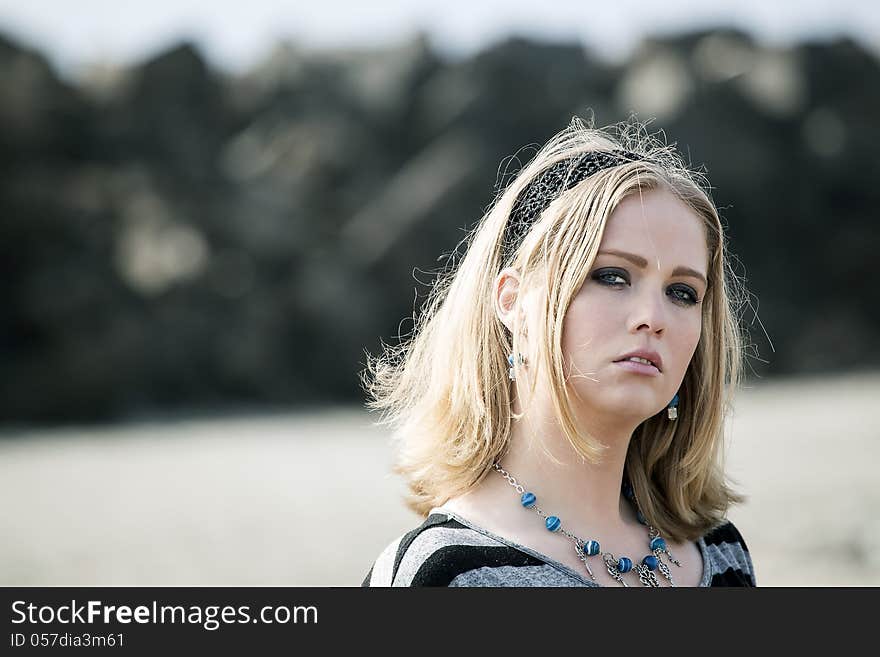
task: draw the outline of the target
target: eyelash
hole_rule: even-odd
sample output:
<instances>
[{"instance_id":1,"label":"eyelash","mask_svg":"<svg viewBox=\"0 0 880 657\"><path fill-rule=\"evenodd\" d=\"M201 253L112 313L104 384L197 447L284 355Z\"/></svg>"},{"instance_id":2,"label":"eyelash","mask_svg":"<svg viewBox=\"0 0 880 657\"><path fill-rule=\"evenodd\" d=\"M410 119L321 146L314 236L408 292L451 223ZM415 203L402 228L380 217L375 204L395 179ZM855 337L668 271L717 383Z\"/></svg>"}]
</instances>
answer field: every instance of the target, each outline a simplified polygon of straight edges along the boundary
<instances>
[{"instance_id":1,"label":"eyelash","mask_svg":"<svg viewBox=\"0 0 880 657\"><path fill-rule=\"evenodd\" d=\"M686 298L674 294L670 295L674 303L684 306L691 306L696 305L699 301L697 294L693 289L688 286L681 285L669 289L674 292L682 292L686 294ZM608 282L602 278L608 276L613 276L624 279L628 284L626 273L621 270L601 270L596 272L592 275L592 279L603 285L614 287L622 285L624 283L614 283Z\"/></svg>"}]
</instances>

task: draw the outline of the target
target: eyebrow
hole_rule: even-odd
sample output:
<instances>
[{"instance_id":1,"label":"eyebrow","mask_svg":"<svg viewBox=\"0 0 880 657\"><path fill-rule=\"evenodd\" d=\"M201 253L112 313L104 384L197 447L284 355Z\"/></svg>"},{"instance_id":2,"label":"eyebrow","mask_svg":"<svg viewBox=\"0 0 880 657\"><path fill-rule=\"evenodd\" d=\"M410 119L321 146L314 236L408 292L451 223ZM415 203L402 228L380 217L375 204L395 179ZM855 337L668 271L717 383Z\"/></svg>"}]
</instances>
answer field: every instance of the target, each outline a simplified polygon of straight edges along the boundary
<instances>
[{"instance_id":1,"label":"eyebrow","mask_svg":"<svg viewBox=\"0 0 880 657\"><path fill-rule=\"evenodd\" d=\"M647 267L647 260L639 255L624 252L615 250L605 250L600 252L596 255L611 255L623 258L631 262L637 266L643 269ZM707 286L709 285L705 276L699 272L691 268L682 266L678 266L672 271L672 276L687 276L695 278L702 281Z\"/></svg>"}]
</instances>

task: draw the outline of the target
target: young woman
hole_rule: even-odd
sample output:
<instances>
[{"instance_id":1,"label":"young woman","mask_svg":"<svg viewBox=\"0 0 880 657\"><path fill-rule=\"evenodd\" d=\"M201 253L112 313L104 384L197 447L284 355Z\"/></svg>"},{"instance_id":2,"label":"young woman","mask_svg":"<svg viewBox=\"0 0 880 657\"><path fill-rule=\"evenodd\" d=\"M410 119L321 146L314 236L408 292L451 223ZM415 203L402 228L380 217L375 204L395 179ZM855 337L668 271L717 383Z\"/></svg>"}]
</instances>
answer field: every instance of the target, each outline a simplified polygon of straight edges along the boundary
<instances>
[{"instance_id":1,"label":"young woman","mask_svg":"<svg viewBox=\"0 0 880 657\"><path fill-rule=\"evenodd\" d=\"M409 341L369 361L364 380L373 406L394 429L398 447L395 471L406 478L410 491L407 505L426 518L422 525L393 541L373 563L363 586L755 586L754 571L745 541L725 516L731 504L743 501L726 483L721 462L726 411L739 380L742 343L736 316L743 290L729 268L722 226L704 180L685 166L673 147L660 144L636 124L622 124L613 131L593 129L577 120L549 141L497 199L471 235L465 257L437 282Z\"/></svg>"}]
</instances>

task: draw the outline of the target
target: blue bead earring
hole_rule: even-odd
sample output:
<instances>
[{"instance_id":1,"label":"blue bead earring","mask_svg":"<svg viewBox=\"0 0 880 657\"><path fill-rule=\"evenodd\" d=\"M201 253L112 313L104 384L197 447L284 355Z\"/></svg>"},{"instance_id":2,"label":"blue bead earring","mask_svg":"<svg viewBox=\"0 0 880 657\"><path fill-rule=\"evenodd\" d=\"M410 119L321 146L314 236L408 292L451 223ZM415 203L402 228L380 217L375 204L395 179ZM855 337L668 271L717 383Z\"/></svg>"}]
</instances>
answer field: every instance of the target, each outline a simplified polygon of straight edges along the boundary
<instances>
[{"instance_id":1,"label":"blue bead earring","mask_svg":"<svg viewBox=\"0 0 880 657\"><path fill-rule=\"evenodd\" d=\"M677 393L670 402L667 407L668 420L676 420L678 416L677 408L679 401L679 396Z\"/></svg>"},{"instance_id":2,"label":"blue bead earring","mask_svg":"<svg viewBox=\"0 0 880 657\"><path fill-rule=\"evenodd\" d=\"M517 360L519 365L525 365L525 357L519 352L515 362L514 354L508 354L509 374L509 380L516 380L515 371L515 363Z\"/></svg>"}]
</instances>

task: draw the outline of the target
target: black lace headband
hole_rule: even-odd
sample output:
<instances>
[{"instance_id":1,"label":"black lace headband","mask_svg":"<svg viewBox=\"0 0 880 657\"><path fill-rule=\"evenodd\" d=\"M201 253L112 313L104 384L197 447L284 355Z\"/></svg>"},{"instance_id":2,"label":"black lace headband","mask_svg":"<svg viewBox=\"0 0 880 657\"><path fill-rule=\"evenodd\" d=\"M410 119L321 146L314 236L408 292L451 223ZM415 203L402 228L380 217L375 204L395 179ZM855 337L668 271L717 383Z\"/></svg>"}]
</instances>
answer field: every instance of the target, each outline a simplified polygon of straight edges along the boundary
<instances>
[{"instance_id":1,"label":"black lace headband","mask_svg":"<svg viewBox=\"0 0 880 657\"><path fill-rule=\"evenodd\" d=\"M575 157L561 160L550 166L528 184L520 193L515 201L505 229L504 241L506 258L512 254L532 225L546 208L564 192L601 170L635 161L647 159L637 154L621 150L611 151L591 151Z\"/></svg>"}]
</instances>

